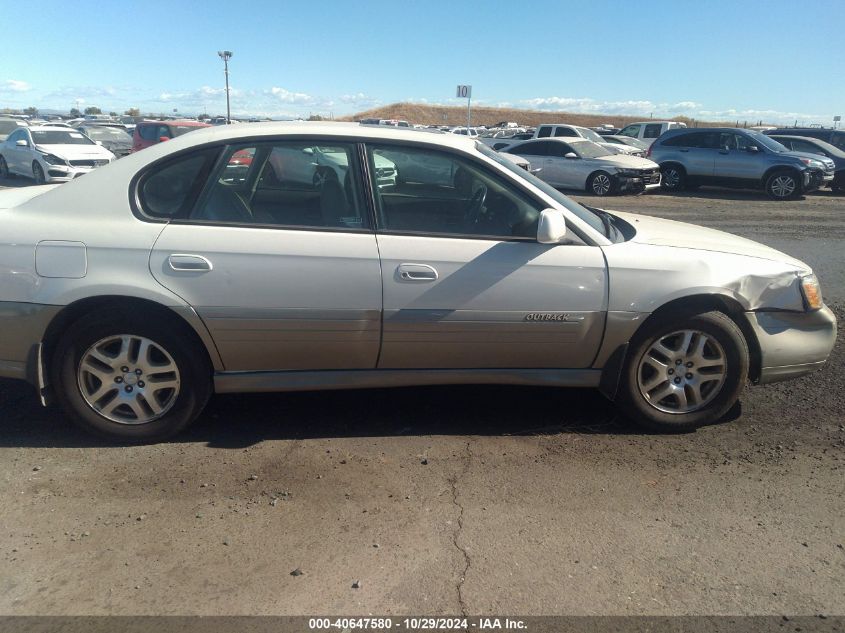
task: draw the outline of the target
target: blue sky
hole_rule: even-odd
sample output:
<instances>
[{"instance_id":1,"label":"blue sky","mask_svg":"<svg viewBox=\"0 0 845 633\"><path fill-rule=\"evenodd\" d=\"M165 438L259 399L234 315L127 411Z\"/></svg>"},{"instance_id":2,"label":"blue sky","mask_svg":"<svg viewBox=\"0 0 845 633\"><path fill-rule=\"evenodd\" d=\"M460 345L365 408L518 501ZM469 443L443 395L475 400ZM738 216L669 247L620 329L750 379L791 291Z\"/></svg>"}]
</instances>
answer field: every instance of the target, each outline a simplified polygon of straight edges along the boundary
<instances>
[{"instance_id":1,"label":"blue sky","mask_svg":"<svg viewBox=\"0 0 845 633\"><path fill-rule=\"evenodd\" d=\"M111 0L99 8L69 8L66 2L40 1L37 20L17 19L20 29L4 24L0 68L0 107L69 109L78 102L120 112L138 106L143 112L224 113L223 65L216 52L224 47L235 52L230 64L233 112L273 116L342 115L398 101L461 104L454 96L457 83L473 84L473 103L577 112L665 116L680 114L700 118L830 123L832 116L845 110L842 39L843 0L697 1L486 1L323 0L319 2L266 1L142 2Z\"/></svg>"}]
</instances>

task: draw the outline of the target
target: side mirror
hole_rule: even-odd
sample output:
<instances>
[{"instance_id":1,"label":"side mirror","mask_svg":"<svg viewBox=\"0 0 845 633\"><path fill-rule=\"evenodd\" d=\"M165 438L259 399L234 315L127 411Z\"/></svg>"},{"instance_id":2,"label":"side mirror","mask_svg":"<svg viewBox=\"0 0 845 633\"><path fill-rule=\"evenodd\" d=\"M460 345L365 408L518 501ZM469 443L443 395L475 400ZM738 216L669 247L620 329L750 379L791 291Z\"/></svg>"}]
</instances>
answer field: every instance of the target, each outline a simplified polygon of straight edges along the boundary
<instances>
[{"instance_id":1,"label":"side mirror","mask_svg":"<svg viewBox=\"0 0 845 633\"><path fill-rule=\"evenodd\" d=\"M307 148L303 148L302 151L304 154L309 155L309 156L314 154L314 152L313 148L309 147L305 147Z\"/></svg>"},{"instance_id":2,"label":"side mirror","mask_svg":"<svg viewBox=\"0 0 845 633\"><path fill-rule=\"evenodd\" d=\"M159 138L159 142L165 142L170 140L170 138L165 136L160 136Z\"/></svg>"},{"instance_id":3,"label":"side mirror","mask_svg":"<svg viewBox=\"0 0 845 633\"><path fill-rule=\"evenodd\" d=\"M16 146L21 147L28 147L28 141L24 139L19 139L21 140L16 141Z\"/></svg>"},{"instance_id":4,"label":"side mirror","mask_svg":"<svg viewBox=\"0 0 845 633\"><path fill-rule=\"evenodd\" d=\"M578 159L578 155L576 153L572 152L569 152L564 155L564 158L569 159Z\"/></svg>"},{"instance_id":5,"label":"side mirror","mask_svg":"<svg viewBox=\"0 0 845 633\"><path fill-rule=\"evenodd\" d=\"M757 153L760 151L758 147L751 145L753 146L748 146L746 149L747 152L752 153Z\"/></svg>"},{"instance_id":6,"label":"side mirror","mask_svg":"<svg viewBox=\"0 0 845 633\"><path fill-rule=\"evenodd\" d=\"M540 212L537 235L537 241L542 244L556 244L561 242L566 236L567 231L566 226L565 219L561 211L549 208Z\"/></svg>"},{"instance_id":7,"label":"side mirror","mask_svg":"<svg viewBox=\"0 0 845 633\"><path fill-rule=\"evenodd\" d=\"M95 140L95 144L99 146L102 146L103 144L103 142L99 140Z\"/></svg>"}]
</instances>

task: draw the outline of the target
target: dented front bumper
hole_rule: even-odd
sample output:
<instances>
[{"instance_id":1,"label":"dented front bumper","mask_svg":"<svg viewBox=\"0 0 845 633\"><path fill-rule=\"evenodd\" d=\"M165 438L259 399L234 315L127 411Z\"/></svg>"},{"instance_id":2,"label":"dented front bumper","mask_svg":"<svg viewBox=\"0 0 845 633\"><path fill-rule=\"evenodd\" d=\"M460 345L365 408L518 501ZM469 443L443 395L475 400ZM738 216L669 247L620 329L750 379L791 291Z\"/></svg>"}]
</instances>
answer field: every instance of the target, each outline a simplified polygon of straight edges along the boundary
<instances>
[{"instance_id":1,"label":"dented front bumper","mask_svg":"<svg viewBox=\"0 0 845 633\"><path fill-rule=\"evenodd\" d=\"M826 361L833 347L836 337L837 325L835 315L826 305L819 310L808 312L778 311L754 311L746 312L746 316L756 336L761 352L761 367L758 383L765 384L795 378L821 368Z\"/></svg>"}]
</instances>

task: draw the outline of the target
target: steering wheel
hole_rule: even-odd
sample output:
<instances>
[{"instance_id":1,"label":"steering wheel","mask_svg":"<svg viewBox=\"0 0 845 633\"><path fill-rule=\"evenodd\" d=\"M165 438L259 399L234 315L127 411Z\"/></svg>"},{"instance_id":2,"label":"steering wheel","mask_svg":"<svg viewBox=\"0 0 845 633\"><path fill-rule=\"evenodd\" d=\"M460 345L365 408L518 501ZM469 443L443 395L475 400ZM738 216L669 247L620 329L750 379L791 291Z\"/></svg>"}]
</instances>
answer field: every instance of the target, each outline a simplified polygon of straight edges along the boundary
<instances>
[{"instance_id":1,"label":"steering wheel","mask_svg":"<svg viewBox=\"0 0 845 633\"><path fill-rule=\"evenodd\" d=\"M486 185L480 184L473 194L464 216L465 222L469 225L476 225L481 216L481 213L485 203L488 191Z\"/></svg>"}]
</instances>

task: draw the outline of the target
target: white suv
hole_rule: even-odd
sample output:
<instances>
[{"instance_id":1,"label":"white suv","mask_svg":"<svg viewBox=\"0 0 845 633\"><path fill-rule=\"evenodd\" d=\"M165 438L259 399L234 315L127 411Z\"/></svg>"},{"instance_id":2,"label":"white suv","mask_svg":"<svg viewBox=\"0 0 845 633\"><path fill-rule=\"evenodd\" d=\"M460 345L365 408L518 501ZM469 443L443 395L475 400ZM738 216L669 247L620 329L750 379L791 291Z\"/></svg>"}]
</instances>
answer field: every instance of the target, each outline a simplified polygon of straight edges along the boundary
<instances>
[{"instance_id":1,"label":"white suv","mask_svg":"<svg viewBox=\"0 0 845 633\"><path fill-rule=\"evenodd\" d=\"M624 136L641 140L649 146L667 130L687 127L685 123L673 121L644 121L630 124L624 127L617 135Z\"/></svg>"}]
</instances>

